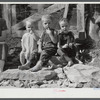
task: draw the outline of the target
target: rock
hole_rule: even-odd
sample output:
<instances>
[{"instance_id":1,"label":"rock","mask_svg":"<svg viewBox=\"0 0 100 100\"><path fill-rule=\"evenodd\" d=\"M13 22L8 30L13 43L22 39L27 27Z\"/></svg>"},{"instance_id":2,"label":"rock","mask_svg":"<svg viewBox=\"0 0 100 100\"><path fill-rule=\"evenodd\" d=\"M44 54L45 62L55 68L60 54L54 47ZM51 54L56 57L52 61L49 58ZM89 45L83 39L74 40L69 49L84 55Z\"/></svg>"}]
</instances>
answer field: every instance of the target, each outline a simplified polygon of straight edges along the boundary
<instances>
[{"instance_id":1,"label":"rock","mask_svg":"<svg viewBox=\"0 0 100 100\"><path fill-rule=\"evenodd\" d=\"M57 75L59 79L65 79L66 77L64 73L60 73Z\"/></svg>"},{"instance_id":2,"label":"rock","mask_svg":"<svg viewBox=\"0 0 100 100\"><path fill-rule=\"evenodd\" d=\"M43 84L45 83L42 81L35 81L32 83L39 86Z\"/></svg>"},{"instance_id":3,"label":"rock","mask_svg":"<svg viewBox=\"0 0 100 100\"><path fill-rule=\"evenodd\" d=\"M62 85L62 87L68 87L69 86L69 82L67 78L66 81L65 79Z\"/></svg>"},{"instance_id":4,"label":"rock","mask_svg":"<svg viewBox=\"0 0 100 100\"><path fill-rule=\"evenodd\" d=\"M59 86L58 85L54 83L55 84L50 84L46 87L51 88L58 88Z\"/></svg>"},{"instance_id":5,"label":"rock","mask_svg":"<svg viewBox=\"0 0 100 100\"><path fill-rule=\"evenodd\" d=\"M44 84L39 87L41 88L47 88L48 86L48 84Z\"/></svg>"},{"instance_id":6,"label":"rock","mask_svg":"<svg viewBox=\"0 0 100 100\"><path fill-rule=\"evenodd\" d=\"M29 85L30 81L28 80L27 79L24 83L24 88L30 88L30 83Z\"/></svg>"},{"instance_id":7,"label":"rock","mask_svg":"<svg viewBox=\"0 0 100 100\"><path fill-rule=\"evenodd\" d=\"M43 79L43 83L46 84L49 82L45 80L44 81Z\"/></svg>"},{"instance_id":8,"label":"rock","mask_svg":"<svg viewBox=\"0 0 100 100\"><path fill-rule=\"evenodd\" d=\"M52 80L48 81L48 84L53 84L54 82L55 81Z\"/></svg>"},{"instance_id":9,"label":"rock","mask_svg":"<svg viewBox=\"0 0 100 100\"><path fill-rule=\"evenodd\" d=\"M78 83L80 84L77 84L75 88L81 88L85 85L82 83Z\"/></svg>"},{"instance_id":10,"label":"rock","mask_svg":"<svg viewBox=\"0 0 100 100\"><path fill-rule=\"evenodd\" d=\"M65 75L62 68L58 68L54 70L56 72L59 79L63 79L67 77Z\"/></svg>"},{"instance_id":11,"label":"rock","mask_svg":"<svg viewBox=\"0 0 100 100\"><path fill-rule=\"evenodd\" d=\"M94 66L96 67L99 67L100 69L100 58L96 57L92 60L93 61L88 64Z\"/></svg>"},{"instance_id":12,"label":"rock","mask_svg":"<svg viewBox=\"0 0 100 100\"><path fill-rule=\"evenodd\" d=\"M3 77L3 79L18 79L19 77L19 73L21 72L17 69L13 69L11 70L9 69L7 70L1 73L3 74L1 74Z\"/></svg>"},{"instance_id":13,"label":"rock","mask_svg":"<svg viewBox=\"0 0 100 100\"><path fill-rule=\"evenodd\" d=\"M93 88L91 86L91 82L87 82L89 83L85 83L83 87L84 88Z\"/></svg>"},{"instance_id":14,"label":"rock","mask_svg":"<svg viewBox=\"0 0 100 100\"><path fill-rule=\"evenodd\" d=\"M39 76L38 77L39 80L49 80L53 79L57 77L57 74L53 71L48 71L50 70L46 71L42 71L42 70L38 72Z\"/></svg>"},{"instance_id":15,"label":"rock","mask_svg":"<svg viewBox=\"0 0 100 100\"><path fill-rule=\"evenodd\" d=\"M76 64L74 65L70 68L74 68L80 70L85 70L90 69L95 67L93 66L92 66L81 64Z\"/></svg>"},{"instance_id":16,"label":"rock","mask_svg":"<svg viewBox=\"0 0 100 100\"><path fill-rule=\"evenodd\" d=\"M85 82L90 81L83 75L82 74L79 70L73 68L69 68L69 69L64 71L66 75L71 82L80 83L81 82Z\"/></svg>"},{"instance_id":17,"label":"rock","mask_svg":"<svg viewBox=\"0 0 100 100\"><path fill-rule=\"evenodd\" d=\"M30 88L41 88L37 85L35 85Z\"/></svg>"},{"instance_id":18,"label":"rock","mask_svg":"<svg viewBox=\"0 0 100 100\"><path fill-rule=\"evenodd\" d=\"M37 72L31 72L27 70L23 70L23 71L16 69L11 69L4 71L1 75L1 79L11 79L9 80L14 79L16 79L19 80L17 79L22 80L32 80L37 81L50 80L56 77L57 75L54 71L48 70L41 70Z\"/></svg>"},{"instance_id":19,"label":"rock","mask_svg":"<svg viewBox=\"0 0 100 100\"><path fill-rule=\"evenodd\" d=\"M91 78L92 73L99 71L100 71L100 68L96 67L93 67L93 68L85 70L81 70L80 72L85 76L89 77L90 76Z\"/></svg>"},{"instance_id":20,"label":"rock","mask_svg":"<svg viewBox=\"0 0 100 100\"><path fill-rule=\"evenodd\" d=\"M14 86L16 87L20 87L20 81L18 80L14 82Z\"/></svg>"},{"instance_id":21,"label":"rock","mask_svg":"<svg viewBox=\"0 0 100 100\"><path fill-rule=\"evenodd\" d=\"M61 86L63 84L63 80L58 80L57 83L58 86Z\"/></svg>"},{"instance_id":22,"label":"rock","mask_svg":"<svg viewBox=\"0 0 100 100\"><path fill-rule=\"evenodd\" d=\"M85 86L82 88L100 88L100 84L97 80L93 79L92 78L91 82L89 82L83 85Z\"/></svg>"},{"instance_id":23,"label":"rock","mask_svg":"<svg viewBox=\"0 0 100 100\"><path fill-rule=\"evenodd\" d=\"M92 78L93 78L99 82L100 82L100 71L96 71L98 72L93 72L92 74Z\"/></svg>"},{"instance_id":24,"label":"rock","mask_svg":"<svg viewBox=\"0 0 100 100\"><path fill-rule=\"evenodd\" d=\"M54 70L57 74L62 73L63 73L63 69L62 68L58 68Z\"/></svg>"},{"instance_id":25,"label":"rock","mask_svg":"<svg viewBox=\"0 0 100 100\"><path fill-rule=\"evenodd\" d=\"M77 85L77 83L69 83L69 86L67 87L71 88L75 88Z\"/></svg>"},{"instance_id":26,"label":"rock","mask_svg":"<svg viewBox=\"0 0 100 100\"><path fill-rule=\"evenodd\" d=\"M2 85L4 86L8 86L10 81L8 80L6 81L4 81Z\"/></svg>"}]
</instances>

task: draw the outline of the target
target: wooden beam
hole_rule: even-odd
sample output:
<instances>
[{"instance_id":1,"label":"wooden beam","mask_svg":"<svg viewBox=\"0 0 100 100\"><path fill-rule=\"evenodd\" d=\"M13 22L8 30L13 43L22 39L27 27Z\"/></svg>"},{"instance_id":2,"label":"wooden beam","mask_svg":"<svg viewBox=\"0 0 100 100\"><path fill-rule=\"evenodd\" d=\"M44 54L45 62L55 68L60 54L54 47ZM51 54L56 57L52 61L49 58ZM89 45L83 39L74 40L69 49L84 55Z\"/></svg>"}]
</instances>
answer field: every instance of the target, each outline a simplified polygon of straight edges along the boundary
<instances>
[{"instance_id":1,"label":"wooden beam","mask_svg":"<svg viewBox=\"0 0 100 100\"><path fill-rule=\"evenodd\" d=\"M68 10L69 4L66 4L64 13L63 18L67 18Z\"/></svg>"},{"instance_id":2,"label":"wooden beam","mask_svg":"<svg viewBox=\"0 0 100 100\"><path fill-rule=\"evenodd\" d=\"M42 15L47 14L53 13L64 8L65 6L65 4L55 4L45 9L44 10L44 11L39 13L35 13L35 14L25 19L17 24L13 26L12 27L12 33L14 33L19 29L25 26L25 22L28 20L32 20L34 22L40 19Z\"/></svg>"},{"instance_id":3,"label":"wooden beam","mask_svg":"<svg viewBox=\"0 0 100 100\"><path fill-rule=\"evenodd\" d=\"M11 22L12 20L12 25L15 25L16 23L16 5L11 5L11 8L12 18Z\"/></svg>"},{"instance_id":4,"label":"wooden beam","mask_svg":"<svg viewBox=\"0 0 100 100\"><path fill-rule=\"evenodd\" d=\"M3 17L6 21L7 27L9 31L11 28L11 8L10 4L3 4Z\"/></svg>"},{"instance_id":5,"label":"wooden beam","mask_svg":"<svg viewBox=\"0 0 100 100\"><path fill-rule=\"evenodd\" d=\"M84 4L77 4L77 30L80 32L84 32L85 31L84 24Z\"/></svg>"},{"instance_id":6,"label":"wooden beam","mask_svg":"<svg viewBox=\"0 0 100 100\"><path fill-rule=\"evenodd\" d=\"M44 8L44 4L38 4L38 13L39 13L43 12ZM41 21L38 21L38 28L39 30L43 30L43 27Z\"/></svg>"}]
</instances>

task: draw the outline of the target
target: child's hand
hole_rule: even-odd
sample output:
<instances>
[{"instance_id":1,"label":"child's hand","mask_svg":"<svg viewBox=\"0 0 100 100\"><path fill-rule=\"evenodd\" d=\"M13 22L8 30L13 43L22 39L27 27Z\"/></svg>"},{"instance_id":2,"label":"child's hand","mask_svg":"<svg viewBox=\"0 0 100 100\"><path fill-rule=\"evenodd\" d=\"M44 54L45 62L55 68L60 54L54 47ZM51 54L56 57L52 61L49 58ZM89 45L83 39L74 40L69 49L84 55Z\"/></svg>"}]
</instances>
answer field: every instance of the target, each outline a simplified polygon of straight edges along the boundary
<instances>
[{"instance_id":1,"label":"child's hand","mask_svg":"<svg viewBox=\"0 0 100 100\"><path fill-rule=\"evenodd\" d=\"M69 43L69 47L72 48L73 44L74 43Z\"/></svg>"},{"instance_id":2,"label":"child's hand","mask_svg":"<svg viewBox=\"0 0 100 100\"><path fill-rule=\"evenodd\" d=\"M68 46L68 44L64 44L66 45L62 46L62 48L67 48Z\"/></svg>"},{"instance_id":3,"label":"child's hand","mask_svg":"<svg viewBox=\"0 0 100 100\"><path fill-rule=\"evenodd\" d=\"M50 29L47 29L46 32L47 34L51 35L51 33L52 33Z\"/></svg>"}]
</instances>

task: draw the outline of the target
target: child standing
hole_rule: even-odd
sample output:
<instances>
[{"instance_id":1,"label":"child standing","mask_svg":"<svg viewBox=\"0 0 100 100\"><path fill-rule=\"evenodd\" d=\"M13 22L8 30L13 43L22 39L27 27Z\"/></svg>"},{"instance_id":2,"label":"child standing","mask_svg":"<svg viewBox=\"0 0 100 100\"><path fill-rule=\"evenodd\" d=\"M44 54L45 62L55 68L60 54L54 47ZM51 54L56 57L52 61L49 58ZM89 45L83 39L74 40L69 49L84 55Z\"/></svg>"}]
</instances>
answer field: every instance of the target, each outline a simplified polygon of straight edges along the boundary
<instances>
[{"instance_id":1,"label":"child standing","mask_svg":"<svg viewBox=\"0 0 100 100\"><path fill-rule=\"evenodd\" d=\"M44 15L43 17L42 15L42 20L41 18L44 29L44 31L41 37L40 41L40 45L39 48L40 46L39 51L41 52L40 59L36 65L37 66L35 66L29 70L35 72L33 71L37 71L40 70L42 67L46 65L51 58L51 57L55 55L57 51L57 35L54 29L52 29L51 25L52 27L52 19L51 15Z\"/></svg>"},{"instance_id":2,"label":"child standing","mask_svg":"<svg viewBox=\"0 0 100 100\"><path fill-rule=\"evenodd\" d=\"M22 65L18 67L20 68L18 69L24 70L29 69L31 64L34 63L32 64L36 64L36 63L38 59L38 49L37 42L39 39L39 38L35 32L34 33L32 22L30 21L26 21L26 31L27 31L23 36L21 41L22 49L21 53L20 54L20 61ZM26 59L26 64L25 62Z\"/></svg>"},{"instance_id":3,"label":"child standing","mask_svg":"<svg viewBox=\"0 0 100 100\"><path fill-rule=\"evenodd\" d=\"M65 59L68 63L67 67L68 66L71 66L73 63L73 58L75 58L76 54L76 49L74 45L75 44L74 39L73 33L71 31L67 31L69 30L69 25L68 21L64 18L60 20L59 23L61 30L59 32L59 38L58 47L58 51L57 51L59 55Z\"/></svg>"}]
</instances>

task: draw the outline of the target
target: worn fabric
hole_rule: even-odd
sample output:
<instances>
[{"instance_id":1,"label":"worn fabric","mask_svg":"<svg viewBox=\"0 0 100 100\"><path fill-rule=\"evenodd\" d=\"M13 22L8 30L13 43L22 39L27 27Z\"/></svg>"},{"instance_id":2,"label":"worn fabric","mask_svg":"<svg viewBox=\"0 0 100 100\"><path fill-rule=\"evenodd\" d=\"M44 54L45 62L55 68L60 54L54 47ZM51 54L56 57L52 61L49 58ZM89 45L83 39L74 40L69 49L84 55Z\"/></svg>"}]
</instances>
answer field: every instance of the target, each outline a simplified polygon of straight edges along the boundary
<instances>
[{"instance_id":1,"label":"worn fabric","mask_svg":"<svg viewBox=\"0 0 100 100\"><path fill-rule=\"evenodd\" d=\"M67 33L60 32L59 35L59 45L64 46L62 45L68 44L68 46L70 42L71 43L73 44L72 47L69 47L69 46L66 48L62 48L60 49L59 47L58 52L58 54L61 55L64 53L66 55L70 57L75 57L76 55L76 47L74 45L74 37L72 32L71 31ZM62 54L62 52L63 52L63 53Z\"/></svg>"},{"instance_id":2,"label":"worn fabric","mask_svg":"<svg viewBox=\"0 0 100 100\"><path fill-rule=\"evenodd\" d=\"M57 52L57 48L49 48L44 50L43 50L41 54L40 59L42 62L42 66L46 65L53 55L54 56Z\"/></svg>"},{"instance_id":3,"label":"worn fabric","mask_svg":"<svg viewBox=\"0 0 100 100\"><path fill-rule=\"evenodd\" d=\"M42 52L40 56L40 60L42 61L42 66L46 65L53 55L54 56L57 52L57 42L56 44L52 42L52 41L48 34L44 31L41 37L41 40L40 40L42 44ZM54 35L55 30L53 29L51 29L52 34Z\"/></svg>"},{"instance_id":4,"label":"worn fabric","mask_svg":"<svg viewBox=\"0 0 100 100\"><path fill-rule=\"evenodd\" d=\"M42 49L44 50L45 49L52 48L56 48L57 46L57 44L53 43L50 37L46 32L45 30L42 35L40 40L42 44ZM53 29L51 29L52 34L54 35L55 30Z\"/></svg>"},{"instance_id":5,"label":"worn fabric","mask_svg":"<svg viewBox=\"0 0 100 100\"><path fill-rule=\"evenodd\" d=\"M37 52L32 52L29 59L31 63L30 67L31 67L35 66L38 61L40 57L40 54Z\"/></svg>"},{"instance_id":6,"label":"worn fabric","mask_svg":"<svg viewBox=\"0 0 100 100\"><path fill-rule=\"evenodd\" d=\"M39 41L34 39L34 35L29 33L25 33L23 36L21 42L22 40L22 48L24 52L28 52L29 50L30 54L34 51L38 49L37 45L37 41Z\"/></svg>"}]
</instances>

